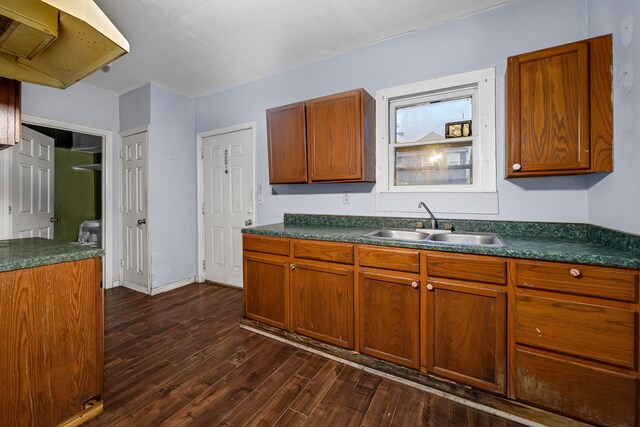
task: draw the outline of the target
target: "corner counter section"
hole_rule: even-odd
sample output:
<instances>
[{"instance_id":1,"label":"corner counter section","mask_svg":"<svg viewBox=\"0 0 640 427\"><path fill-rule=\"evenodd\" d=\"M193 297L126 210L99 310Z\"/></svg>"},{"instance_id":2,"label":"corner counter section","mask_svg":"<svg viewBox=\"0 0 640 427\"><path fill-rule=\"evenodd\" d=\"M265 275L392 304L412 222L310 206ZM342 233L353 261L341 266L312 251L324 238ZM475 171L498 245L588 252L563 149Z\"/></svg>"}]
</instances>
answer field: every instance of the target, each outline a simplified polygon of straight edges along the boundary
<instances>
[{"instance_id":1,"label":"corner counter section","mask_svg":"<svg viewBox=\"0 0 640 427\"><path fill-rule=\"evenodd\" d=\"M83 245L73 242L65 242L57 241L41 238L26 238L20 239L0 240L0 272L16 270L79 260L100 257L104 256L104 251L100 248L92 246Z\"/></svg>"}]
</instances>

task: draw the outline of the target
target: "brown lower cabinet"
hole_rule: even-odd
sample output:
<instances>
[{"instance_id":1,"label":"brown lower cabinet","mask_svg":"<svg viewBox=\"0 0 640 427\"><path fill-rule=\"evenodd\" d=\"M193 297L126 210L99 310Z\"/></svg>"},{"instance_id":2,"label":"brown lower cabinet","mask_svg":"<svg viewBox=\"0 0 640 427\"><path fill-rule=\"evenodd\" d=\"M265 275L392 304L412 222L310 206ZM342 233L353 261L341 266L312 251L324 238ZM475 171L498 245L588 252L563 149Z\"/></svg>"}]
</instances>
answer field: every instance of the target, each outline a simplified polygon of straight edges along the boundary
<instances>
[{"instance_id":1,"label":"brown lower cabinet","mask_svg":"<svg viewBox=\"0 0 640 427\"><path fill-rule=\"evenodd\" d=\"M507 293L503 287L462 282L429 280L427 286L427 337L426 341L427 371L440 376L465 383L481 389L500 394L506 394L506 339Z\"/></svg>"},{"instance_id":2,"label":"brown lower cabinet","mask_svg":"<svg viewBox=\"0 0 640 427\"><path fill-rule=\"evenodd\" d=\"M317 263L310 261L296 261L292 266L293 277L292 284L293 306L293 331L312 338L352 350L355 344L354 333L354 277L353 268L339 265L329 266L325 263Z\"/></svg>"},{"instance_id":3,"label":"brown lower cabinet","mask_svg":"<svg viewBox=\"0 0 640 427\"><path fill-rule=\"evenodd\" d=\"M513 391L515 399L594 424L610 426L638 426L639 375L638 368L638 271L537 261L513 260L510 265L513 338L513 357L512 361Z\"/></svg>"},{"instance_id":4,"label":"brown lower cabinet","mask_svg":"<svg viewBox=\"0 0 640 427\"><path fill-rule=\"evenodd\" d=\"M244 312L246 317L278 328L287 329L289 325L289 262L287 257L245 251L243 259L244 273Z\"/></svg>"},{"instance_id":5,"label":"brown lower cabinet","mask_svg":"<svg viewBox=\"0 0 640 427\"><path fill-rule=\"evenodd\" d=\"M375 357L407 367L418 369L420 361L420 296L419 277L414 274L368 269L362 269L359 276L360 305L359 309L360 351Z\"/></svg>"},{"instance_id":6,"label":"brown lower cabinet","mask_svg":"<svg viewBox=\"0 0 640 427\"><path fill-rule=\"evenodd\" d=\"M639 270L571 264L344 243L245 235L245 317L425 373L450 380L582 421L605 426L639 426L640 395Z\"/></svg>"},{"instance_id":7,"label":"brown lower cabinet","mask_svg":"<svg viewBox=\"0 0 640 427\"><path fill-rule=\"evenodd\" d=\"M0 385L0 426L53 426L79 420L79 414L83 412L90 401L101 402L103 389L104 351L103 291L100 286L101 280L101 262L99 258L95 258L0 273Z\"/></svg>"}]
</instances>

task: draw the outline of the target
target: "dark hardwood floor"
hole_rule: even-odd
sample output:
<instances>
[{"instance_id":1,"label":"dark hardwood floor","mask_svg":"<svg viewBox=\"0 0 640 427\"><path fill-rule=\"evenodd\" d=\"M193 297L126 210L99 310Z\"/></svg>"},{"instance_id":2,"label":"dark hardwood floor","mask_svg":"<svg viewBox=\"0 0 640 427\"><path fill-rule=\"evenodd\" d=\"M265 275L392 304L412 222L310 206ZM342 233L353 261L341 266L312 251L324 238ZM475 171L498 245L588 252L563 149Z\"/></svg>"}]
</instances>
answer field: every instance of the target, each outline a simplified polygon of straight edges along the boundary
<instances>
[{"instance_id":1,"label":"dark hardwood floor","mask_svg":"<svg viewBox=\"0 0 640 427\"><path fill-rule=\"evenodd\" d=\"M106 290L105 343L105 412L87 424L97 426L155 426L159 425L254 426L390 426L513 426L517 424L402 384L379 377L239 328L242 311L242 294L240 290L212 284L195 284L152 297L121 288Z\"/></svg>"}]
</instances>

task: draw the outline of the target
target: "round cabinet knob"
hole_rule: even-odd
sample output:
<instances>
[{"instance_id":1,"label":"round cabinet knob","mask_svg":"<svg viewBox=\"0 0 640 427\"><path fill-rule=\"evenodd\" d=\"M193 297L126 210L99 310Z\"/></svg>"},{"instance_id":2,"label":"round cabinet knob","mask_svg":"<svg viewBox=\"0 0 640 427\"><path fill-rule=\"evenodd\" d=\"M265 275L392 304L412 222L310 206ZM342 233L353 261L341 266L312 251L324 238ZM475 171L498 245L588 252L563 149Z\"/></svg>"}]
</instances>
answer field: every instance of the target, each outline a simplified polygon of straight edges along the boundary
<instances>
[{"instance_id":1,"label":"round cabinet knob","mask_svg":"<svg viewBox=\"0 0 640 427\"><path fill-rule=\"evenodd\" d=\"M522 168L521 164L517 163L516 163L512 165L512 170L515 171L520 171Z\"/></svg>"},{"instance_id":2,"label":"round cabinet knob","mask_svg":"<svg viewBox=\"0 0 640 427\"><path fill-rule=\"evenodd\" d=\"M413 281L411 284L412 288L417 289L419 288L419 283L417 281Z\"/></svg>"},{"instance_id":3,"label":"round cabinet knob","mask_svg":"<svg viewBox=\"0 0 640 427\"><path fill-rule=\"evenodd\" d=\"M580 270L572 268L572 269L569 270L570 275L577 278L581 276L582 274Z\"/></svg>"},{"instance_id":4,"label":"round cabinet knob","mask_svg":"<svg viewBox=\"0 0 640 427\"><path fill-rule=\"evenodd\" d=\"M432 284L427 284L427 290L432 291L434 288Z\"/></svg>"},{"instance_id":5,"label":"round cabinet knob","mask_svg":"<svg viewBox=\"0 0 640 427\"><path fill-rule=\"evenodd\" d=\"M291 270L295 270L296 266L295 263L292 263L290 266Z\"/></svg>"}]
</instances>

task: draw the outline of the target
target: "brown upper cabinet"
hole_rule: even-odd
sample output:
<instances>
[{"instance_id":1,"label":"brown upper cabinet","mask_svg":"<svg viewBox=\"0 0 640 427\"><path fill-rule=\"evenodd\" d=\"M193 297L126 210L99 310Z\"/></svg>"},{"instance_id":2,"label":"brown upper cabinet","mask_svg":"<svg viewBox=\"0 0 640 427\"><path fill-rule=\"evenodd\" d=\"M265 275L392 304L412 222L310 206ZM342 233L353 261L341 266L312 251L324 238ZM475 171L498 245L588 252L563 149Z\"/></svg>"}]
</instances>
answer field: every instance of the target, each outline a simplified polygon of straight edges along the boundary
<instances>
[{"instance_id":1,"label":"brown upper cabinet","mask_svg":"<svg viewBox=\"0 0 640 427\"><path fill-rule=\"evenodd\" d=\"M5 78L0 77L0 150L11 147L20 142L21 138L21 82Z\"/></svg>"},{"instance_id":2,"label":"brown upper cabinet","mask_svg":"<svg viewBox=\"0 0 640 427\"><path fill-rule=\"evenodd\" d=\"M507 134L506 178L540 176L567 175L612 171L613 118L612 103L612 39L611 34L508 58L507 69Z\"/></svg>"},{"instance_id":3,"label":"brown upper cabinet","mask_svg":"<svg viewBox=\"0 0 640 427\"><path fill-rule=\"evenodd\" d=\"M375 101L372 96L362 89L349 91L267 110L268 145L269 149L269 175L271 184L350 182L375 182Z\"/></svg>"}]
</instances>

